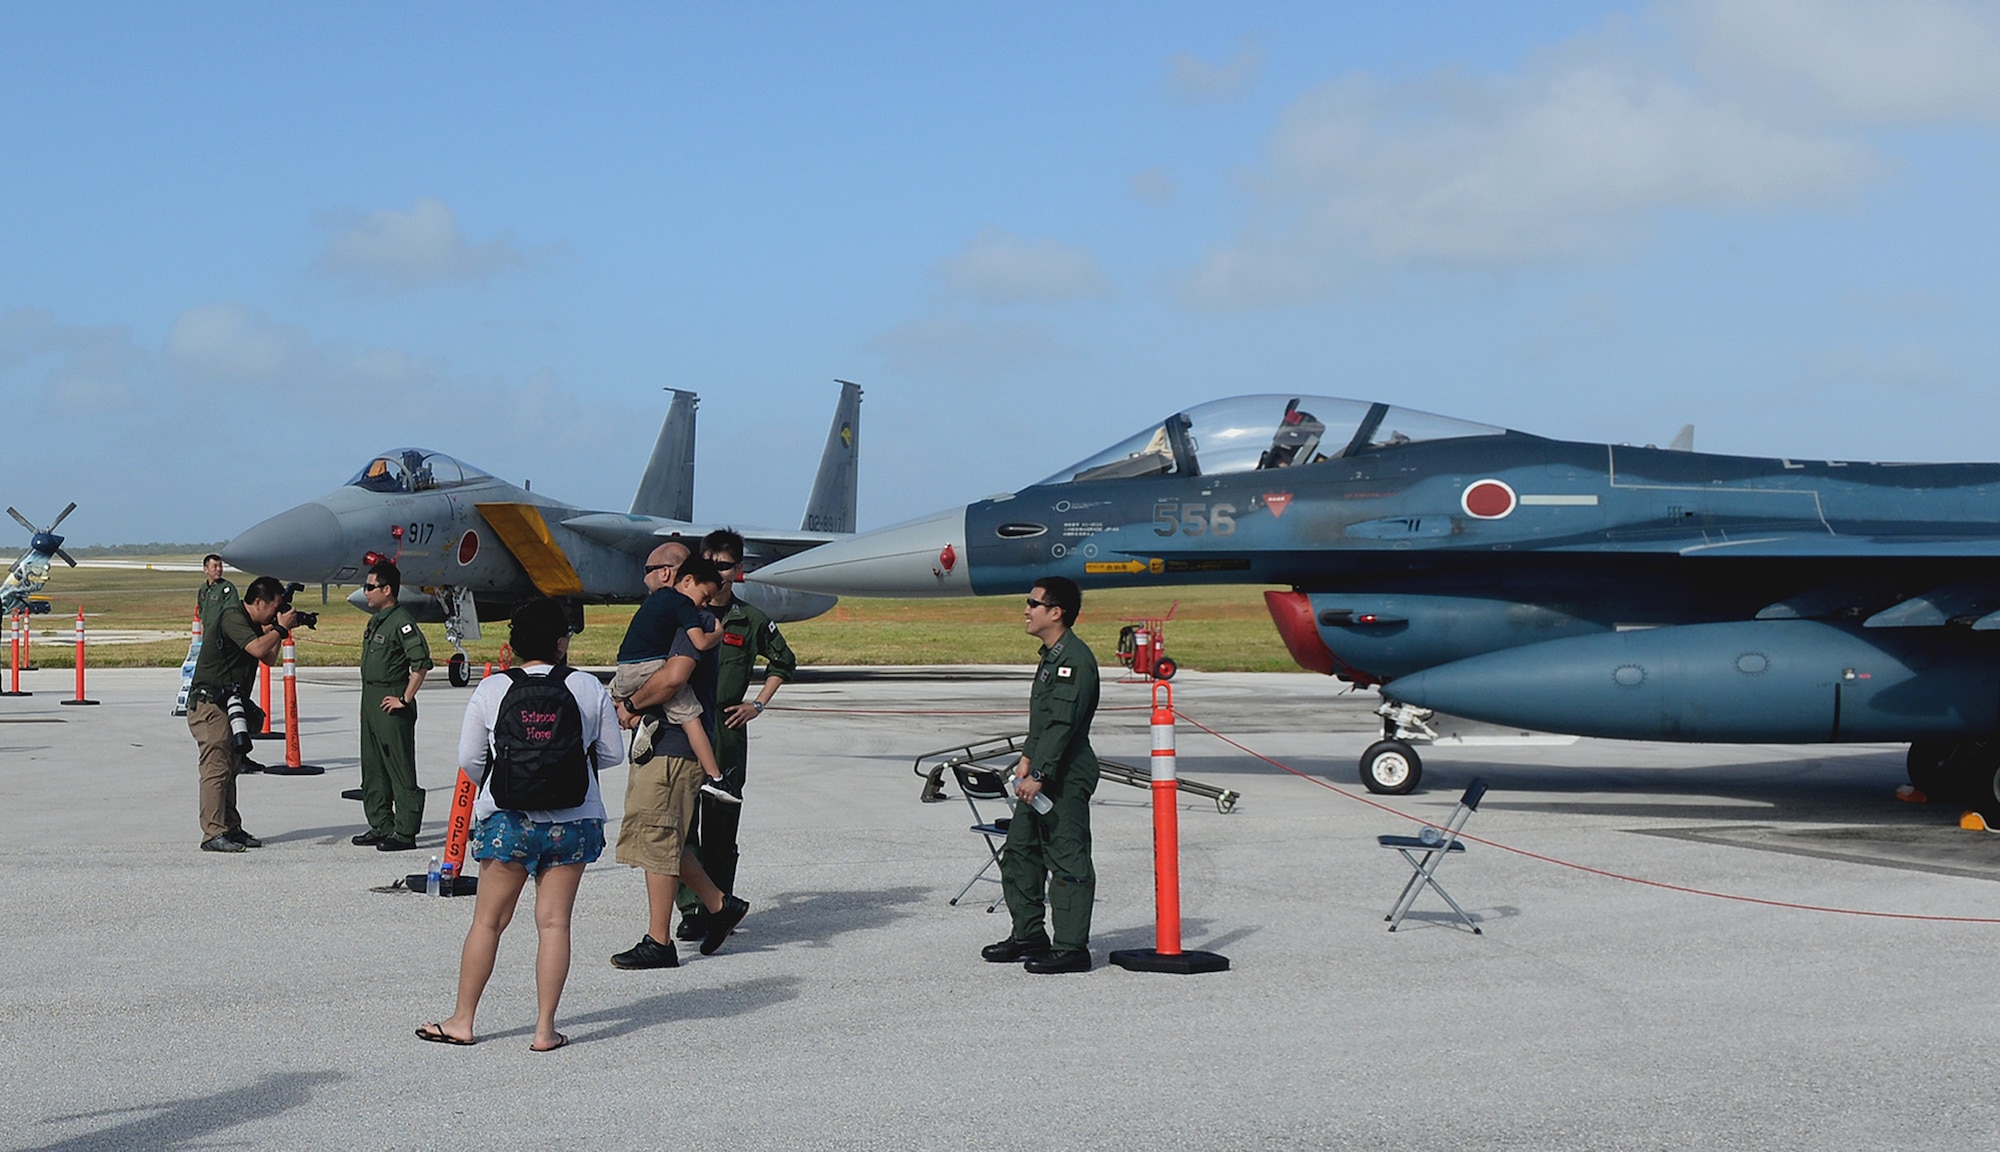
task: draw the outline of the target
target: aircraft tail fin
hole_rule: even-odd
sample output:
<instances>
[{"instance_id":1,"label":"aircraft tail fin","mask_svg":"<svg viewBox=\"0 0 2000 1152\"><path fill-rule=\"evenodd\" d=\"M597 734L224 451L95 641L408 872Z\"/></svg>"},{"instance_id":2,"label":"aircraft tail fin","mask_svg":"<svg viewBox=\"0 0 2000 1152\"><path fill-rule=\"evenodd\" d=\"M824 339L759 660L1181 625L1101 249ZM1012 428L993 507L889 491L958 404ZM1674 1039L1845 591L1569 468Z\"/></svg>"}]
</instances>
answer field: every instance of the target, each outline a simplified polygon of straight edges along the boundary
<instances>
[{"instance_id":1,"label":"aircraft tail fin","mask_svg":"<svg viewBox=\"0 0 2000 1152\"><path fill-rule=\"evenodd\" d=\"M1688 424L1683 426L1673 439L1668 446L1669 450L1688 452L1693 451L1694 431L1694 425Z\"/></svg>"},{"instance_id":2,"label":"aircraft tail fin","mask_svg":"<svg viewBox=\"0 0 2000 1152\"><path fill-rule=\"evenodd\" d=\"M847 533L855 532L860 439L859 413L862 390L858 384L836 380L842 389L801 526L804 531Z\"/></svg>"},{"instance_id":3,"label":"aircraft tail fin","mask_svg":"<svg viewBox=\"0 0 2000 1152\"><path fill-rule=\"evenodd\" d=\"M671 388L674 397L630 510L632 514L688 521L693 519L696 417L699 400L694 392Z\"/></svg>"}]
</instances>

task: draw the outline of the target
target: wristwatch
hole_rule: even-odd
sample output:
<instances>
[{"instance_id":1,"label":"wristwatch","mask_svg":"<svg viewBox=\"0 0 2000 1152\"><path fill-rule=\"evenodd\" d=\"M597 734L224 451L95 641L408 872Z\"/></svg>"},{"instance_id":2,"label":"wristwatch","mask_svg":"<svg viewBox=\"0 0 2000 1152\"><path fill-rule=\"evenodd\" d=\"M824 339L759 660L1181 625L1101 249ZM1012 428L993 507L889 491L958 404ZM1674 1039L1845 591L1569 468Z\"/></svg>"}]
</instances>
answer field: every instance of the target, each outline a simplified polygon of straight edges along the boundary
<instances>
[{"instance_id":1,"label":"wristwatch","mask_svg":"<svg viewBox=\"0 0 2000 1152\"><path fill-rule=\"evenodd\" d=\"M752 701L752 707L756 712L761 714L765 709L766 705L761 701Z\"/></svg>"}]
</instances>

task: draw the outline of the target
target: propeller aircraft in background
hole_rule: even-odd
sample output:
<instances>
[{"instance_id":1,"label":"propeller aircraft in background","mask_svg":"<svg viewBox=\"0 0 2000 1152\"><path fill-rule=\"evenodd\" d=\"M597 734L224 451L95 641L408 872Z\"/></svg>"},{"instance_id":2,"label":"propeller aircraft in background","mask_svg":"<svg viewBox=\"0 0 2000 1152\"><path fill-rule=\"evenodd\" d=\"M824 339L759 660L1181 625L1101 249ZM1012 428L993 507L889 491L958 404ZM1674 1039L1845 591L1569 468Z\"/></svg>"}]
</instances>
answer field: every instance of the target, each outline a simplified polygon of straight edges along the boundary
<instances>
[{"instance_id":1,"label":"propeller aircraft in background","mask_svg":"<svg viewBox=\"0 0 2000 1152\"><path fill-rule=\"evenodd\" d=\"M36 615L50 612L50 603L35 596L45 585L54 559L59 559L74 569L78 563L63 549L64 537L54 531L78 507L72 500L48 526L39 528L12 506L7 507L8 515L31 533L29 549L16 560L0 585L0 616L10 616L22 610Z\"/></svg>"},{"instance_id":2,"label":"propeller aircraft in background","mask_svg":"<svg viewBox=\"0 0 2000 1152\"><path fill-rule=\"evenodd\" d=\"M1278 393L1221 400L1187 409L1021 490L838 542L765 568L764 581L822 594L894 596L1018 595L1045 573L1071 576L1087 587L1233 583L1281 586L1264 594L1282 640L1300 667L1381 689L1384 736L1360 760L1361 780L1375 792L1408 792L1422 775L1414 742L1432 737L1439 714L1543 732L1641 740L1772 743L1907 742L1910 782L1931 795L1958 796L2000 822L2000 464L1894 464L1728 456L1692 452L1689 429L1669 449L1555 440L1380 403Z\"/></svg>"},{"instance_id":3,"label":"propeller aircraft in background","mask_svg":"<svg viewBox=\"0 0 2000 1152\"><path fill-rule=\"evenodd\" d=\"M515 486L443 453L415 447L377 454L340 489L253 525L219 550L228 563L243 571L309 584L356 584L371 564L388 558L403 572L403 603L421 622L444 623L455 651L447 668L451 684L462 687L470 678L462 641L479 637L479 622L506 619L516 605L541 594L564 600L580 630L583 604L634 603L644 598L644 558L663 541L681 539L696 547L701 537L722 524L693 521L696 394L675 389L673 401L629 512L588 511ZM860 386L840 381L841 390L800 531L739 528L746 541L744 572L854 532L860 442ZM836 597L785 590L739 574L738 594L780 622L809 619L833 608Z\"/></svg>"}]
</instances>

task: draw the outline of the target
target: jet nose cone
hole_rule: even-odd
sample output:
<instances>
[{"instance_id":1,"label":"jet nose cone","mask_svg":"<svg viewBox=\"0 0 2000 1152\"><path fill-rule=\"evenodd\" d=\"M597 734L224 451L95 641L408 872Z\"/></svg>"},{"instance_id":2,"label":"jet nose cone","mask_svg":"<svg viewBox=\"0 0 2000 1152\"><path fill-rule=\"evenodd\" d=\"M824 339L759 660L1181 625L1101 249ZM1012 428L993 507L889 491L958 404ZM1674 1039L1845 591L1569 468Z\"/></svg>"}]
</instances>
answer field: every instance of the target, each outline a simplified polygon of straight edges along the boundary
<instances>
[{"instance_id":1,"label":"jet nose cone","mask_svg":"<svg viewBox=\"0 0 2000 1152\"><path fill-rule=\"evenodd\" d=\"M827 543L761 568L753 574L758 581L800 591L839 595L890 597L946 597L974 595L966 552L965 508L961 507L909 522Z\"/></svg>"},{"instance_id":2,"label":"jet nose cone","mask_svg":"<svg viewBox=\"0 0 2000 1152\"><path fill-rule=\"evenodd\" d=\"M332 580L341 565L354 563L347 557L341 524L335 513L324 505L316 502L301 505L261 522L243 532L219 551L227 563L247 573L311 582Z\"/></svg>"}]
</instances>

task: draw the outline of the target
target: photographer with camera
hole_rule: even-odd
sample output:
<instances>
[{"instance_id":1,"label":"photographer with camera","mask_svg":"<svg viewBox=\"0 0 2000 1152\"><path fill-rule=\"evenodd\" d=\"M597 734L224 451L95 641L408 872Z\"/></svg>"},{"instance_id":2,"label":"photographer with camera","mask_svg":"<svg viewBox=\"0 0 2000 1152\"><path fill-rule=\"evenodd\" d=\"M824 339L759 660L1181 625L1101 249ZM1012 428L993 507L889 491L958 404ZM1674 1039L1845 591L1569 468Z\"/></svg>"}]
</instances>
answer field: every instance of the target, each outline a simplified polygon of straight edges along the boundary
<instances>
[{"instance_id":1,"label":"photographer with camera","mask_svg":"<svg viewBox=\"0 0 2000 1152\"><path fill-rule=\"evenodd\" d=\"M244 830L236 805L236 777L250 744L250 732L262 726L261 710L250 699L253 676L258 663L276 665L284 638L301 622L280 582L273 577L259 577L250 584L241 602L226 602L217 609L213 629L205 635L189 689L187 721L199 748L199 796L203 851L239 853L262 844Z\"/></svg>"},{"instance_id":2,"label":"photographer with camera","mask_svg":"<svg viewBox=\"0 0 2000 1152\"><path fill-rule=\"evenodd\" d=\"M360 750L364 811L370 827L351 842L386 852L412 850L421 825L425 796L418 784L415 763L416 695L433 663L425 637L408 611L399 606L400 571L392 561L381 561L369 569L362 588L372 615L364 633L361 666Z\"/></svg>"}]
</instances>

